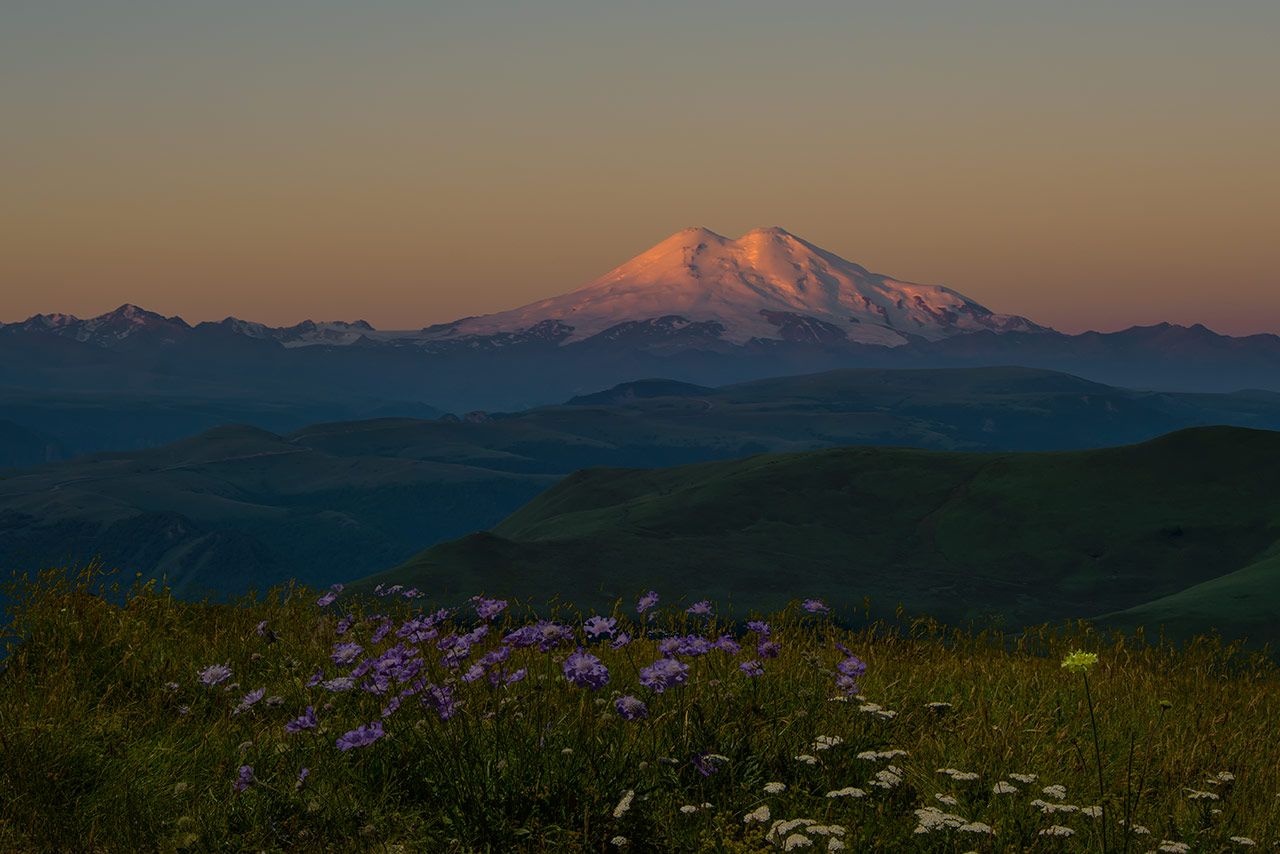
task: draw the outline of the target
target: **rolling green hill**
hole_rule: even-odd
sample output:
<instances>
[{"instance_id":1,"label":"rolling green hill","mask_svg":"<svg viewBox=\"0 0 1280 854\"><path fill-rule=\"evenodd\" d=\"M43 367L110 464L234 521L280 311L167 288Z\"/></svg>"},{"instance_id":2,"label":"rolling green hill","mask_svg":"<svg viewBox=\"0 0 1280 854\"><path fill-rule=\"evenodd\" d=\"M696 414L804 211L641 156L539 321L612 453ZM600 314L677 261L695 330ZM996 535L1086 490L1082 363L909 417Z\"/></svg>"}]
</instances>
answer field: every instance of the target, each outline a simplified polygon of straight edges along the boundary
<instances>
[{"instance_id":1,"label":"rolling green hill","mask_svg":"<svg viewBox=\"0 0 1280 854\"><path fill-rule=\"evenodd\" d=\"M1105 614L1118 623L1168 623L1173 630L1221 628L1226 634L1248 629L1255 637L1280 635L1280 582L1280 433L1233 428L1197 428L1174 433L1145 443L1101 450L1037 453L951 453L899 448L844 448L651 470L588 469L565 479L489 531L438 545L368 582L403 583L446 595L477 591L537 598L567 592L587 606L652 587L695 599L709 597L746 609L768 609L797 596L813 594L850 608L868 597L882 608L905 607L951 621L996 617L1011 625Z\"/></svg>"}]
</instances>

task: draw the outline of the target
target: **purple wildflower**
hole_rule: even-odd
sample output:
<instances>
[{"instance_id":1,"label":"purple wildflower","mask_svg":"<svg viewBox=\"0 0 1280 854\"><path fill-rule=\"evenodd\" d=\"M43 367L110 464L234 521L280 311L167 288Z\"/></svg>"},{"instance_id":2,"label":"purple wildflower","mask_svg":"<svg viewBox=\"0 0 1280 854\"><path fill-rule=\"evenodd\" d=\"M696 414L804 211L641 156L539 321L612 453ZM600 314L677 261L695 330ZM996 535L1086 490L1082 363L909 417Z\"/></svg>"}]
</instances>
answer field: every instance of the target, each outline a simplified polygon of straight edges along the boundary
<instances>
[{"instance_id":1,"label":"purple wildflower","mask_svg":"<svg viewBox=\"0 0 1280 854\"><path fill-rule=\"evenodd\" d=\"M268 620L261 620L256 626L255 630L257 635L261 637L267 634Z\"/></svg>"},{"instance_id":2,"label":"purple wildflower","mask_svg":"<svg viewBox=\"0 0 1280 854\"><path fill-rule=\"evenodd\" d=\"M648 710L645 703L632 695L625 695L615 699L614 706L618 714L626 720L631 721L648 717Z\"/></svg>"},{"instance_id":3,"label":"purple wildflower","mask_svg":"<svg viewBox=\"0 0 1280 854\"><path fill-rule=\"evenodd\" d=\"M768 638L771 634L771 628L768 623L760 620L753 620L746 624L748 630L757 634L764 638Z\"/></svg>"},{"instance_id":4,"label":"purple wildflower","mask_svg":"<svg viewBox=\"0 0 1280 854\"><path fill-rule=\"evenodd\" d=\"M249 709L265 696L265 688L259 688L244 695L241 701L233 711L233 714L239 714Z\"/></svg>"},{"instance_id":5,"label":"purple wildflower","mask_svg":"<svg viewBox=\"0 0 1280 854\"><path fill-rule=\"evenodd\" d=\"M804 611L811 613L830 613L830 608L822 600L810 598L803 601L801 606Z\"/></svg>"},{"instance_id":6,"label":"purple wildflower","mask_svg":"<svg viewBox=\"0 0 1280 854\"><path fill-rule=\"evenodd\" d=\"M510 657L511 651L510 647L506 646L499 646L479 658L477 662L480 666L488 668L505 661Z\"/></svg>"},{"instance_id":7,"label":"purple wildflower","mask_svg":"<svg viewBox=\"0 0 1280 854\"><path fill-rule=\"evenodd\" d=\"M574 629L549 621L541 620L536 623L522 627L510 633L504 637L503 642L516 648L522 648L537 645L540 651L546 652L564 642L572 641L574 637Z\"/></svg>"},{"instance_id":8,"label":"purple wildflower","mask_svg":"<svg viewBox=\"0 0 1280 854\"><path fill-rule=\"evenodd\" d=\"M419 598L424 595L422 592L415 588L411 588L406 590L401 594L403 598L408 599Z\"/></svg>"},{"instance_id":9,"label":"purple wildflower","mask_svg":"<svg viewBox=\"0 0 1280 854\"><path fill-rule=\"evenodd\" d=\"M642 614L656 606L659 600L659 596L656 592L651 590L640 598L637 605L636 610L638 614Z\"/></svg>"},{"instance_id":10,"label":"purple wildflower","mask_svg":"<svg viewBox=\"0 0 1280 854\"><path fill-rule=\"evenodd\" d=\"M566 678L575 685L593 690L597 690L609 682L609 673L606 667L598 657L580 650L567 657L563 665L563 671Z\"/></svg>"},{"instance_id":11,"label":"purple wildflower","mask_svg":"<svg viewBox=\"0 0 1280 854\"><path fill-rule=\"evenodd\" d=\"M372 744L385 735L384 729L381 721L376 721L371 724L361 726L340 736L336 741L336 745L339 750L344 752L353 748L367 746Z\"/></svg>"},{"instance_id":12,"label":"purple wildflower","mask_svg":"<svg viewBox=\"0 0 1280 854\"><path fill-rule=\"evenodd\" d=\"M724 758L718 755L706 752L702 752L694 756L691 761L697 771L704 777L713 775L719 768Z\"/></svg>"},{"instance_id":13,"label":"purple wildflower","mask_svg":"<svg viewBox=\"0 0 1280 854\"><path fill-rule=\"evenodd\" d=\"M620 632L616 638L611 642L610 647L615 650L623 647L630 643L632 639L630 635L626 632Z\"/></svg>"},{"instance_id":14,"label":"purple wildflower","mask_svg":"<svg viewBox=\"0 0 1280 854\"><path fill-rule=\"evenodd\" d=\"M310 773L310 769L308 767L304 766L300 768L295 786L296 789L301 789Z\"/></svg>"},{"instance_id":15,"label":"purple wildflower","mask_svg":"<svg viewBox=\"0 0 1280 854\"><path fill-rule=\"evenodd\" d=\"M524 667L511 672L507 672L501 669L495 669L489 673L489 677L491 684L495 686L501 685L505 686L510 685L525 679L527 675L527 671Z\"/></svg>"},{"instance_id":16,"label":"purple wildflower","mask_svg":"<svg viewBox=\"0 0 1280 854\"><path fill-rule=\"evenodd\" d=\"M323 669L317 668L315 672L311 676L306 683L307 687L313 687L321 683L324 677Z\"/></svg>"},{"instance_id":17,"label":"purple wildflower","mask_svg":"<svg viewBox=\"0 0 1280 854\"><path fill-rule=\"evenodd\" d=\"M681 656L690 657L704 655L710 652L714 647L713 643L705 638L695 635L664 637L658 644L658 650L664 657Z\"/></svg>"},{"instance_id":18,"label":"purple wildflower","mask_svg":"<svg viewBox=\"0 0 1280 854\"><path fill-rule=\"evenodd\" d=\"M376 628L370 639L371 644L377 644L381 642L391 630L393 625L392 620L386 617L378 617L381 621L377 629Z\"/></svg>"},{"instance_id":19,"label":"purple wildflower","mask_svg":"<svg viewBox=\"0 0 1280 854\"><path fill-rule=\"evenodd\" d=\"M460 705L453 696L452 689L447 685L440 686L427 685L422 697L423 704L434 709L442 721L450 719L457 713Z\"/></svg>"},{"instance_id":20,"label":"purple wildflower","mask_svg":"<svg viewBox=\"0 0 1280 854\"><path fill-rule=\"evenodd\" d=\"M199 678L202 683L207 686L213 686L221 683L230 677L232 672L228 664L216 664L208 666L199 672Z\"/></svg>"},{"instance_id":21,"label":"purple wildflower","mask_svg":"<svg viewBox=\"0 0 1280 854\"><path fill-rule=\"evenodd\" d=\"M363 647L357 643L352 642L335 644L330 658L336 663L340 665L347 665L352 664L355 660L363 651Z\"/></svg>"},{"instance_id":22,"label":"purple wildflower","mask_svg":"<svg viewBox=\"0 0 1280 854\"><path fill-rule=\"evenodd\" d=\"M748 676L755 677L763 675L764 671L763 665L757 660L748 660L739 664L739 670Z\"/></svg>"},{"instance_id":23,"label":"purple wildflower","mask_svg":"<svg viewBox=\"0 0 1280 854\"><path fill-rule=\"evenodd\" d=\"M660 694L674 685L683 684L687 681L689 666L671 658L663 658L640 670L639 683L650 688Z\"/></svg>"},{"instance_id":24,"label":"purple wildflower","mask_svg":"<svg viewBox=\"0 0 1280 854\"><path fill-rule=\"evenodd\" d=\"M255 780L253 768L249 765L242 765L239 769L237 779L233 785L233 790L237 793L243 792L254 784Z\"/></svg>"},{"instance_id":25,"label":"purple wildflower","mask_svg":"<svg viewBox=\"0 0 1280 854\"><path fill-rule=\"evenodd\" d=\"M593 639L597 639L602 635L609 635L611 638L616 630L617 620L610 617L605 617L597 615L592 617L583 623L583 627L585 632Z\"/></svg>"},{"instance_id":26,"label":"purple wildflower","mask_svg":"<svg viewBox=\"0 0 1280 854\"><path fill-rule=\"evenodd\" d=\"M313 706L308 706L303 715L289 722L285 726L286 733L294 733L306 730L315 729L317 725L317 720Z\"/></svg>"},{"instance_id":27,"label":"purple wildflower","mask_svg":"<svg viewBox=\"0 0 1280 854\"><path fill-rule=\"evenodd\" d=\"M852 654L848 655L836 665L837 672L835 680L836 687L849 697L860 693L859 679L865 674L867 667L864 661Z\"/></svg>"},{"instance_id":28,"label":"purple wildflower","mask_svg":"<svg viewBox=\"0 0 1280 854\"><path fill-rule=\"evenodd\" d=\"M356 618L352 615L348 615L340 619L335 629L335 634L338 636L342 636L346 634L355 622Z\"/></svg>"},{"instance_id":29,"label":"purple wildflower","mask_svg":"<svg viewBox=\"0 0 1280 854\"><path fill-rule=\"evenodd\" d=\"M345 677L338 677L322 682L320 686L332 692L343 692L352 690L355 686L355 678L349 676Z\"/></svg>"},{"instance_id":30,"label":"purple wildflower","mask_svg":"<svg viewBox=\"0 0 1280 854\"><path fill-rule=\"evenodd\" d=\"M337 593L331 591L324 594L316 600L316 605L319 607L325 607L333 603L337 598Z\"/></svg>"},{"instance_id":31,"label":"purple wildflower","mask_svg":"<svg viewBox=\"0 0 1280 854\"><path fill-rule=\"evenodd\" d=\"M781 646L778 642L769 640L761 640L757 645L757 656L763 659L770 659L778 657L781 650Z\"/></svg>"},{"instance_id":32,"label":"purple wildflower","mask_svg":"<svg viewBox=\"0 0 1280 854\"><path fill-rule=\"evenodd\" d=\"M685 610L687 614L698 616L709 616L712 612L711 604L709 600L702 600L695 603Z\"/></svg>"},{"instance_id":33,"label":"purple wildflower","mask_svg":"<svg viewBox=\"0 0 1280 854\"><path fill-rule=\"evenodd\" d=\"M462 676L462 680L469 683L477 681L485 676L485 668L481 665L477 663L472 665L466 670Z\"/></svg>"},{"instance_id":34,"label":"purple wildflower","mask_svg":"<svg viewBox=\"0 0 1280 854\"><path fill-rule=\"evenodd\" d=\"M391 698L391 699L381 712L381 715L384 719L388 717L398 710L403 700L402 695L398 695Z\"/></svg>"},{"instance_id":35,"label":"purple wildflower","mask_svg":"<svg viewBox=\"0 0 1280 854\"><path fill-rule=\"evenodd\" d=\"M713 644L713 646L731 655L735 655L741 651L741 645L730 635L726 634L720 636Z\"/></svg>"},{"instance_id":36,"label":"purple wildflower","mask_svg":"<svg viewBox=\"0 0 1280 854\"><path fill-rule=\"evenodd\" d=\"M471 601L473 602L477 615L483 620L489 620L501 613L508 605L507 600L493 599L487 599L480 596L474 596Z\"/></svg>"}]
</instances>

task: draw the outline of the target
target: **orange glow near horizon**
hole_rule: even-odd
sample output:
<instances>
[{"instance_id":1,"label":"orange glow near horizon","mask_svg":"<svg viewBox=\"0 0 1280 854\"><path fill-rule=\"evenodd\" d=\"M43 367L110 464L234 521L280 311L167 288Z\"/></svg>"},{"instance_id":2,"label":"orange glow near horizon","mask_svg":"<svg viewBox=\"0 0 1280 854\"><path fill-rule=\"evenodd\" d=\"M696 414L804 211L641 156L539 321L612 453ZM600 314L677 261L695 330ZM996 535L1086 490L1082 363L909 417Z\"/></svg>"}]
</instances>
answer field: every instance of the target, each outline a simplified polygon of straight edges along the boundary
<instances>
[{"instance_id":1,"label":"orange glow near horizon","mask_svg":"<svg viewBox=\"0 0 1280 854\"><path fill-rule=\"evenodd\" d=\"M88 317L129 302L194 322L233 315L279 325L310 319L364 319L383 329L411 328L512 307L578 287L683 227L699 224L730 236L775 224L879 273L953 288L991 308L1073 332L1172 321L1238 334L1280 330L1276 235L1280 222L1279 116L1272 89L1280 74L1280 3L1122 0L1112 4L1027 4L1018 0L845 4L804 1L786 9L758 1L608 5L575 0L528 4L478 2L447 9L408 1L228 3L69 7L55 2L6 11L0 31L0 107L7 122L0 153L11 167L0 203L0 322L56 310Z\"/></svg>"}]
</instances>

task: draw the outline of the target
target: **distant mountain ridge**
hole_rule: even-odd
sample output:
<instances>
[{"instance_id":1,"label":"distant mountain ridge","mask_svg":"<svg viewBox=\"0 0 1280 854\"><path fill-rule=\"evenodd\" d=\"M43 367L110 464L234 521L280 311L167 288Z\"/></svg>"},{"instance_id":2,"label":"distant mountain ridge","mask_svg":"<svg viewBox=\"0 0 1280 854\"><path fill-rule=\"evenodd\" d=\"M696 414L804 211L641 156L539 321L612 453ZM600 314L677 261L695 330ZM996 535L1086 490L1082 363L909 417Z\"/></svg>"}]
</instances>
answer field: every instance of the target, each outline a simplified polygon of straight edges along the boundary
<instances>
[{"instance_id":1,"label":"distant mountain ridge","mask_svg":"<svg viewBox=\"0 0 1280 854\"><path fill-rule=\"evenodd\" d=\"M193 324L127 304L95 319L48 313L0 326L0 390L257 397L360 398L424 403L441 410L524 409L651 376L706 386L842 368L936 368L1016 365L1062 371L1112 385L1180 391L1280 390L1280 335L1225 336L1202 327L1161 324L1108 333L1063 334L1019 316L1000 314L949 288L905 282L870 271L778 228L755 229L735 240L695 227L681 231L581 288L518 308L412 330L379 330L364 321L310 321L279 328L237 318Z\"/></svg>"}]
</instances>

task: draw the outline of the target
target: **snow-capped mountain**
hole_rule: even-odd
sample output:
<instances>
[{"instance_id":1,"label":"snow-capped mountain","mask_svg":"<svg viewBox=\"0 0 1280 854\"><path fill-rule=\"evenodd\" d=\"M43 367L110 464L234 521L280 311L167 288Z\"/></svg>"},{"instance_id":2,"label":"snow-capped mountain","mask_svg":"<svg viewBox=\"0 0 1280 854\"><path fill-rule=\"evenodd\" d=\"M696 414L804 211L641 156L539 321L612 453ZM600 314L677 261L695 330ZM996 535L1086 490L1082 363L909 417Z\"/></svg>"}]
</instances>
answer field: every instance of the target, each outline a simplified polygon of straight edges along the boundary
<instances>
[{"instance_id":1,"label":"snow-capped mountain","mask_svg":"<svg viewBox=\"0 0 1280 854\"><path fill-rule=\"evenodd\" d=\"M138 337L171 342L193 328L180 317L166 317L131 304L125 304L112 311L92 318L83 319L67 314L37 314L19 324L11 325L28 332L48 332L82 342L107 347L118 345L125 340Z\"/></svg>"},{"instance_id":2,"label":"snow-capped mountain","mask_svg":"<svg viewBox=\"0 0 1280 854\"><path fill-rule=\"evenodd\" d=\"M663 321L664 332L683 325L716 324L702 329L733 345L769 339L829 344L848 342L899 347L913 339L935 340L970 331L1035 331L1043 329L1023 317L999 314L948 288L900 281L868 270L776 227L756 229L734 240L702 228L686 228L578 290L504 312L469 318L428 328L422 334L429 340L516 334L553 322L561 328L561 344L583 340L628 322Z\"/></svg>"}]
</instances>

